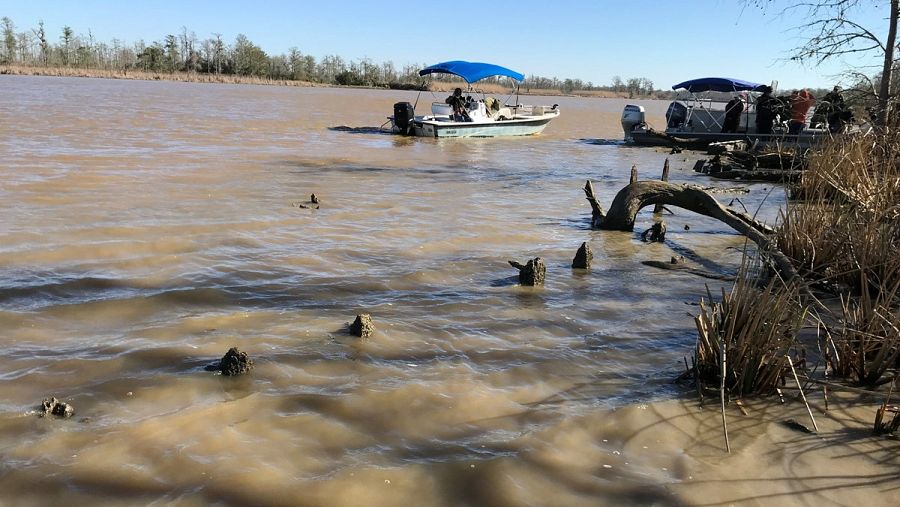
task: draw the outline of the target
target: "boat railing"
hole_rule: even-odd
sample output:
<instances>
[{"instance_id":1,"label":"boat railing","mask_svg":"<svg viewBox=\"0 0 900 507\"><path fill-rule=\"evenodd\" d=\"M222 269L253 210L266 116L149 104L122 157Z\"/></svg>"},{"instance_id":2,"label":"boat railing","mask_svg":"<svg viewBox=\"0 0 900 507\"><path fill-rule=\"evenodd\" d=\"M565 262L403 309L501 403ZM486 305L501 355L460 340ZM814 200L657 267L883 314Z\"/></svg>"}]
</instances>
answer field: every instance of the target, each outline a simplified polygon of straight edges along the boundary
<instances>
[{"instance_id":1,"label":"boat railing","mask_svg":"<svg viewBox=\"0 0 900 507\"><path fill-rule=\"evenodd\" d=\"M514 109L517 115L524 116L543 116L557 110L556 105L552 106L540 105L527 105L521 104L514 106L504 106Z\"/></svg>"}]
</instances>

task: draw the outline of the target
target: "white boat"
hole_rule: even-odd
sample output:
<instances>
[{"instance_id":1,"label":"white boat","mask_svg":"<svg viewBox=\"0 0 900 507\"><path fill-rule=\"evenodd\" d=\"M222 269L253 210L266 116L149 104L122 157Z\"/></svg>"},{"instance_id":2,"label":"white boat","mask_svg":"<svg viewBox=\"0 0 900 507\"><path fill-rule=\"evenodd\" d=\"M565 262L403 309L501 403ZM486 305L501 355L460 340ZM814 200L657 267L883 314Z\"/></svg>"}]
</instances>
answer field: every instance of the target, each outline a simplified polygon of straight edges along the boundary
<instances>
[{"instance_id":1,"label":"white boat","mask_svg":"<svg viewBox=\"0 0 900 507\"><path fill-rule=\"evenodd\" d=\"M798 135L788 134L789 106L775 119L771 134L761 134L756 131L756 101L765 85L736 79L712 77L692 80L674 85L673 90L682 90L679 96L669 104L666 114L666 127L664 132L653 129L646 121L644 107L630 104L623 109L621 121L627 143L643 145L665 145L688 144L698 145L715 142L744 140L757 145L777 144L807 147L820 141L831 134L826 125L809 122L815 116L812 110L807 116L807 124ZM747 101L734 132L722 133L728 94L744 93Z\"/></svg>"},{"instance_id":2,"label":"white boat","mask_svg":"<svg viewBox=\"0 0 900 507\"><path fill-rule=\"evenodd\" d=\"M394 115L389 117L392 133L425 137L478 137L523 136L538 134L554 119L560 115L559 105L545 106L519 104L517 95L515 104L501 104L498 99L488 96L483 92L472 88L473 83L492 76L505 76L521 82L524 78L523 74L496 65L476 62L450 61L430 66L418 72L422 76L434 73L452 74L464 79L469 87L463 95L465 112L461 115L455 115L452 106L445 101L431 103L431 114L416 116L413 104L409 102L399 102L394 105Z\"/></svg>"}]
</instances>

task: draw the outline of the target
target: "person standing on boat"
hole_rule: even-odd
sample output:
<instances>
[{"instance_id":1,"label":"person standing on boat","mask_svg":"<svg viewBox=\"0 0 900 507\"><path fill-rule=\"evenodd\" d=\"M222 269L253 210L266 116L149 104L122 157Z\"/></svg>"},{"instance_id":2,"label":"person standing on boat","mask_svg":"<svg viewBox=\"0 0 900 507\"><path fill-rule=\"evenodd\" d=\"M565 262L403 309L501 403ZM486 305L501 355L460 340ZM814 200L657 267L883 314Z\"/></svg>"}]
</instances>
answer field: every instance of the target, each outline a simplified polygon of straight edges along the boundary
<instances>
[{"instance_id":1,"label":"person standing on boat","mask_svg":"<svg viewBox=\"0 0 900 507\"><path fill-rule=\"evenodd\" d=\"M740 120L741 114L744 109L744 102L740 96L735 96L726 104L725 117L721 133L736 133Z\"/></svg>"},{"instance_id":2,"label":"person standing on boat","mask_svg":"<svg viewBox=\"0 0 900 507\"><path fill-rule=\"evenodd\" d=\"M789 128L789 134L793 135L797 135L805 128L807 114L809 110L816 102L814 96L806 89L793 92L790 99L791 105L791 120Z\"/></svg>"},{"instance_id":3,"label":"person standing on boat","mask_svg":"<svg viewBox=\"0 0 900 507\"><path fill-rule=\"evenodd\" d=\"M774 101L776 100L772 95L773 90L771 86L765 85L761 88L762 94L756 101L756 130L758 134L763 134L767 135L772 134L772 126L774 118Z\"/></svg>"},{"instance_id":4,"label":"person standing on boat","mask_svg":"<svg viewBox=\"0 0 900 507\"><path fill-rule=\"evenodd\" d=\"M454 93L445 100L447 104L451 105L453 112L453 120L458 121L471 121L467 111L465 98L463 97L461 88L455 88Z\"/></svg>"},{"instance_id":5,"label":"person standing on boat","mask_svg":"<svg viewBox=\"0 0 900 507\"><path fill-rule=\"evenodd\" d=\"M828 105L827 119L829 130L833 133L839 133L843 131L845 123L852 120L852 113L846 104L842 94L842 90L840 86L835 86L832 91L827 94L823 97L823 103Z\"/></svg>"}]
</instances>

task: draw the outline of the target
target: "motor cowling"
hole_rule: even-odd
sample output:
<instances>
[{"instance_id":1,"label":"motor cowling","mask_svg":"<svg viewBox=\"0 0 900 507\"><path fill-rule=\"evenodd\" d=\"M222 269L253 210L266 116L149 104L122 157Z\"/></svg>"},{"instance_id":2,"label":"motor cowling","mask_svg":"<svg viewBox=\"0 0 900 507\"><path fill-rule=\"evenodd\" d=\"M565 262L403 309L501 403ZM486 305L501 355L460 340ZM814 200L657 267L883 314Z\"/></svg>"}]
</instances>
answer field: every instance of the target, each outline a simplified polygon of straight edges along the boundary
<instances>
[{"instance_id":1,"label":"motor cowling","mask_svg":"<svg viewBox=\"0 0 900 507\"><path fill-rule=\"evenodd\" d=\"M414 106L408 102L399 102L394 104L394 124L402 134L409 134L411 130L415 113L414 110Z\"/></svg>"},{"instance_id":2,"label":"motor cowling","mask_svg":"<svg viewBox=\"0 0 900 507\"><path fill-rule=\"evenodd\" d=\"M666 114L668 128L677 128L683 126L687 118L688 111L686 106L680 102L674 101L669 104Z\"/></svg>"},{"instance_id":3,"label":"motor cowling","mask_svg":"<svg viewBox=\"0 0 900 507\"><path fill-rule=\"evenodd\" d=\"M645 123L645 110L643 106L633 105L626 105L622 113L621 122L625 136L626 141L631 141L634 128Z\"/></svg>"}]
</instances>

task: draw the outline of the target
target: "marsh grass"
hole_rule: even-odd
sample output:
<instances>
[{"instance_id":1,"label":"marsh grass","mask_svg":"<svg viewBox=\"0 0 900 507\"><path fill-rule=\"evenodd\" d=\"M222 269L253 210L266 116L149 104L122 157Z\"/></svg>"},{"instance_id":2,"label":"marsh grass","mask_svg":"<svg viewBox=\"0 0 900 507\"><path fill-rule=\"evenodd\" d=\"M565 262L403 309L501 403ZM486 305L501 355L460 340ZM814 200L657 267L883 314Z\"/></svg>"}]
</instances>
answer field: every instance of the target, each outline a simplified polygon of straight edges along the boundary
<instances>
[{"instance_id":1,"label":"marsh grass","mask_svg":"<svg viewBox=\"0 0 900 507\"><path fill-rule=\"evenodd\" d=\"M900 354L900 318L896 311L897 286L890 290L881 292L874 297L865 292L859 298L843 297L841 307L842 323L836 344L839 360L836 365L836 373L841 376L858 384L870 386L879 385L891 379L883 379L888 371L896 367Z\"/></svg>"},{"instance_id":2,"label":"marsh grass","mask_svg":"<svg viewBox=\"0 0 900 507\"><path fill-rule=\"evenodd\" d=\"M831 312L837 354L835 361L835 373L854 383L871 386L880 384L888 371L897 367L900 356L900 319L898 308L900 301L900 137L897 129L889 129L882 133L835 140L811 156L809 166L800 183L800 193L807 199L802 203L789 203L777 235L777 245L809 278L827 283L840 297L840 308L825 308Z\"/></svg>"},{"instance_id":3,"label":"marsh grass","mask_svg":"<svg viewBox=\"0 0 900 507\"><path fill-rule=\"evenodd\" d=\"M796 342L795 338L804 320L805 310L800 303L798 285L785 283L775 277L762 287L757 286L751 277L740 276L730 292L722 291L720 302L714 302L712 294L708 293L709 301L700 301L700 313L694 318L699 333L695 352L699 381L707 385L719 385L723 348L728 358L725 376L724 388L730 395L740 397L774 392L789 365L788 354Z\"/></svg>"},{"instance_id":4,"label":"marsh grass","mask_svg":"<svg viewBox=\"0 0 900 507\"><path fill-rule=\"evenodd\" d=\"M777 278L740 277L729 294L724 292L719 303L701 301L701 312L696 318L698 332L696 373L706 385L719 385L722 347L727 349L726 389L733 395L770 394L789 365L786 355L792 346L803 346L798 338L801 327L823 327L829 343L824 347L818 344L835 375L848 383L872 387L887 383L900 365L900 185L900 129L892 128L885 132L831 140L809 156L808 165L793 195L803 196L803 201L789 200L774 237L778 249L789 258L805 280L786 284ZM834 295L830 304L823 295L823 290Z\"/></svg>"}]
</instances>

